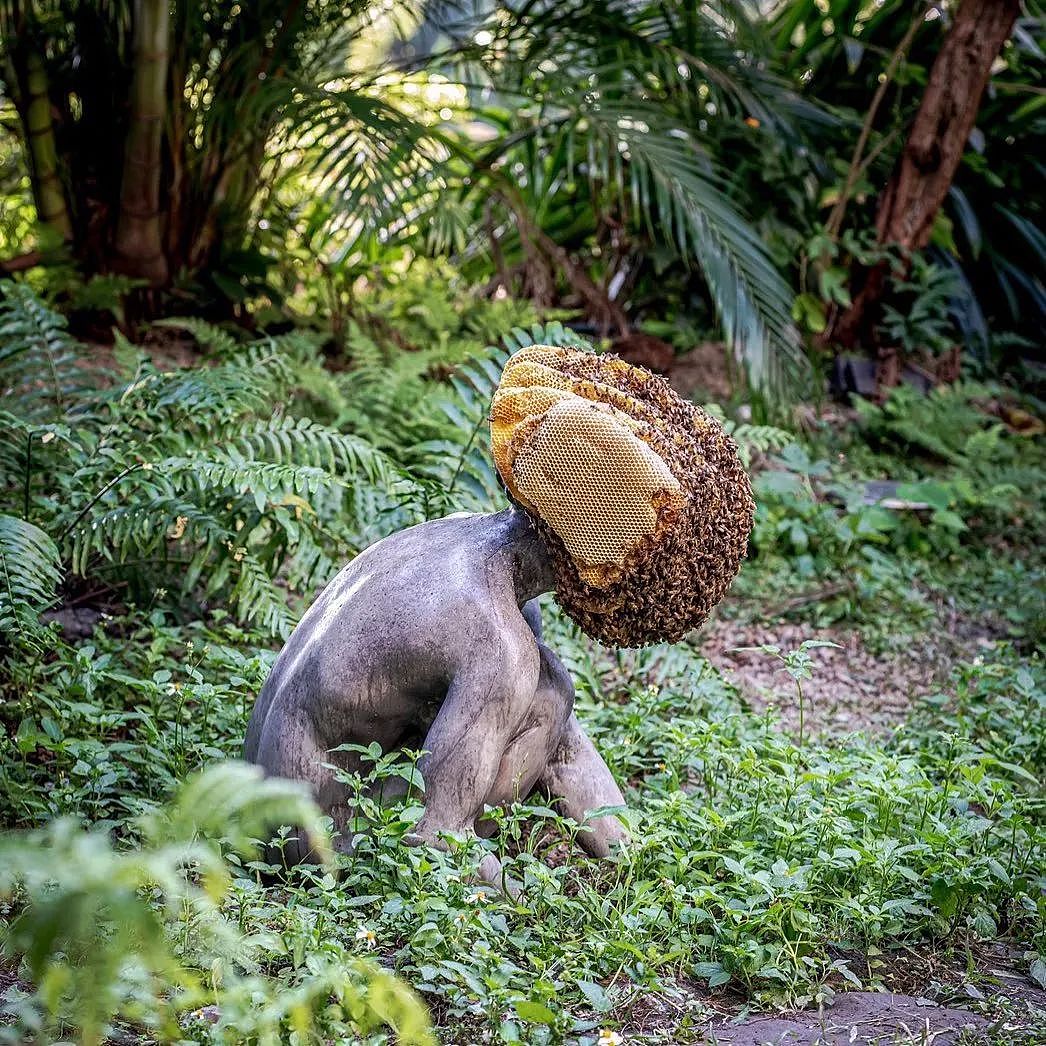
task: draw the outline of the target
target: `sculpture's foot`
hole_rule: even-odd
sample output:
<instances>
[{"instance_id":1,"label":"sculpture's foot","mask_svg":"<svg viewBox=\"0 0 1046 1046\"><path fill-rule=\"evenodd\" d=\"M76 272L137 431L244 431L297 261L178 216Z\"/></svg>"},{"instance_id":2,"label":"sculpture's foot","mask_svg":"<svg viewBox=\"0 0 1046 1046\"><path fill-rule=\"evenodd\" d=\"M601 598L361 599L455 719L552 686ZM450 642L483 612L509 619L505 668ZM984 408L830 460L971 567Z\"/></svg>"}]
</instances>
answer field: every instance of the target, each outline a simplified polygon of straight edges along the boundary
<instances>
[{"instance_id":1,"label":"sculpture's foot","mask_svg":"<svg viewBox=\"0 0 1046 1046\"><path fill-rule=\"evenodd\" d=\"M479 878L490 885L513 901L518 901L522 893L522 884L508 875L498 857L493 854L486 854L481 861L478 870Z\"/></svg>"},{"instance_id":2,"label":"sculpture's foot","mask_svg":"<svg viewBox=\"0 0 1046 1046\"><path fill-rule=\"evenodd\" d=\"M522 890L522 885L507 874L501 861L496 855L488 853L482 857L477 870L477 881L487 884L513 901L519 900ZM445 851L449 848L446 839L440 837L432 838L414 831L404 836L403 841L406 845L413 846L427 845Z\"/></svg>"},{"instance_id":3,"label":"sculpture's foot","mask_svg":"<svg viewBox=\"0 0 1046 1046\"><path fill-rule=\"evenodd\" d=\"M584 826L578 837L579 844L592 856L602 858L609 856L616 845L626 845L630 839L628 832L616 817L609 815L588 819L589 812L605 807L625 805L623 796L608 768L575 717L571 715L561 744L553 754L541 782L552 797L559 800L563 813Z\"/></svg>"}]
</instances>

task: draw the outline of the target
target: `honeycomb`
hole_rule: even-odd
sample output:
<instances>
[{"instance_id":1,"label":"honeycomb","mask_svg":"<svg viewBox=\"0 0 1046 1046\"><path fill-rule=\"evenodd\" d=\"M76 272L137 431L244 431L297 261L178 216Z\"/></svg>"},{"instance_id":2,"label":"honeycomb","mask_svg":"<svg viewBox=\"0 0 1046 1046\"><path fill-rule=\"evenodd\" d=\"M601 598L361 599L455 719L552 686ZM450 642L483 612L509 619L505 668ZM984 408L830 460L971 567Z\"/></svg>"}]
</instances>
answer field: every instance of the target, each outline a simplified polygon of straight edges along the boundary
<instances>
[{"instance_id":1,"label":"honeycomb","mask_svg":"<svg viewBox=\"0 0 1046 1046\"><path fill-rule=\"evenodd\" d=\"M491 442L495 464L513 499L533 516L550 552L560 604L590 635L615 646L635 646L663 639L676 639L701 623L725 592L744 558L754 510L749 483L731 440L716 420L680 398L663 379L614 357L563 347L532 346L518 352L507 363L491 406Z\"/></svg>"},{"instance_id":2,"label":"honeycomb","mask_svg":"<svg viewBox=\"0 0 1046 1046\"><path fill-rule=\"evenodd\" d=\"M581 578L599 587L620 574L629 557L643 539L657 534L660 503L683 503L682 489L665 462L626 425L617 420L611 412L576 396L549 407L523 446L516 451L512 466L513 478L527 505L553 529L577 564Z\"/></svg>"}]
</instances>

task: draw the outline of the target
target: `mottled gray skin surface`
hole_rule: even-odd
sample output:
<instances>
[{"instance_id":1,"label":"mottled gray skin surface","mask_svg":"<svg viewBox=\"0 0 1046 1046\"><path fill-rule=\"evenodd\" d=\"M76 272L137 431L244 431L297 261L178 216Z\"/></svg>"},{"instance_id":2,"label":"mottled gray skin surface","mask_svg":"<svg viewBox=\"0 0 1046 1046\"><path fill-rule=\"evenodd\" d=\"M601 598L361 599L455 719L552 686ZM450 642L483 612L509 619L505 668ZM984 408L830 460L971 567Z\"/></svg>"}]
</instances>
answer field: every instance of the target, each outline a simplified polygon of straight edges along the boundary
<instances>
[{"instance_id":1,"label":"mottled gray skin surface","mask_svg":"<svg viewBox=\"0 0 1046 1046\"><path fill-rule=\"evenodd\" d=\"M573 714L573 686L563 664L543 642L536 597L553 588L552 573L540 538L526 513L512 508L496 514L452 516L398 532L362 552L334 578L302 619L282 651L255 705L245 741L245 756L271 775L305 781L341 832L353 814L347 792L324 764L334 764L349 772L362 768L355 753L329 751L341 744L378 742L385 752L401 748L424 749L419 766L425 781L425 811L410 842L439 845L441 833L489 833L482 819L484 805L500 806L542 787L579 823L595 808L623 803L619 788ZM616 818L594 818L578 839L589 853L602 857L627 836ZM307 856L307 841L291 840L285 855L294 862ZM499 865L491 856L480 872L496 880Z\"/></svg>"}]
</instances>

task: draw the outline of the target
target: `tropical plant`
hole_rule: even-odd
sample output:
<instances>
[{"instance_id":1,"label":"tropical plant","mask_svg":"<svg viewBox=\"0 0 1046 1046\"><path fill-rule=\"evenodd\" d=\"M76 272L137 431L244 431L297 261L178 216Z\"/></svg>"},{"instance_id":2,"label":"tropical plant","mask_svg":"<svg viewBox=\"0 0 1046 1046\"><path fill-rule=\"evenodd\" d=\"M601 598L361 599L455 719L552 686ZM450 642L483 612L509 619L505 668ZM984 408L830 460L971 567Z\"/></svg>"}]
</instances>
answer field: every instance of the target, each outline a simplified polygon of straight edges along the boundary
<instances>
[{"instance_id":1,"label":"tropical plant","mask_svg":"<svg viewBox=\"0 0 1046 1046\"><path fill-rule=\"evenodd\" d=\"M881 322L877 335L881 344L898 347L907 357L931 358L957 344L958 333L953 318L953 304L963 293L962 281L956 269L933 265L922 253L911 256L907 271L889 281L889 304L883 304Z\"/></svg>"},{"instance_id":2,"label":"tropical plant","mask_svg":"<svg viewBox=\"0 0 1046 1046\"><path fill-rule=\"evenodd\" d=\"M791 293L771 263L765 246L742 213L749 200L735 198L716 145L722 136L740 129L750 134L738 151L756 153L763 133L794 141L791 119L801 107L772 69L764 38L742 4L728 2L692 9L680 4L573 3L504 4L492 11L457 57L466 64L467 78L491 85L492 94L474 115L487 129L470 179L455 208L440 208L447 240L463 249L483 233L490 243L498 282L546 302L557 300L560 279L599 329L628 335L638 309L664 310L665 300L638 290L664 278L667 264L699 271L719 323L759 390L794 389L806 368L789 316Z\"/></svg>"},{"instance_id":3,"label":"tropical plant","mask_svg":"<svg viewBox=\"0 0 1046 1046\"><path fill-rule=\"evenodd\" d=\"M257 966L258 945L244 938L221 906L230 891L232 870L222 854L249 860L257 856L259 842L281 825L304 825L329 860L322 817L298 784L262 779L259 769L227 761L187 780L170 804L138 822L143 844L135 849L114 848L106 832L82 830L72 818L59 818L38 831L0 836L0 893L18 912L6 928L3 951L10 960L22 961L37 990L19 1002L14 1013L18 1032L38 1035L68 1022L79 1030L79 1040L89 1045L107 1041L113 1017L136 1024L163 1041L182 1039L209 1005L213 1020L263 1041L276 1042L285 1028L370 1031L388 1025L403 1043L431 1043L424 1007L406 986L363 960L318 965L282 1005L250 1006L258 991L272 990Z\"/></svg>"},{"instance_id":4,"label":"tropical plant","mask_svg":"<svg viewBox=\"0 0 1046 1046\"><path fill-rule=\"evenodd\" d=\"M810 142L819 171L828 245L860 241L861 247L846 250L855 263L858 290L866 273L875 273L872 299L892 294L900 281L888 279L890 256L869 251L863 233L875 229L878 242L911 253L929 245L934 264L953 268L964 283L950 310L967 346L983 357L989 353L991 328L1001 323L1023 332L1039 332L1046 310L1039 274L1046 251L1035 226L1041 225L1041 197L1032 187L1042 174L1043 100L1033 87L1042 74L1041 5L928 3L913 5L891 0L874 4L853 0L826 5L819 0L791 0L778 6L771 19L776 48L805 95L831 109L840 119L834 127L812 128ZM840 337L869 340L882 316L877 303L864 321L865 294L856 306L849 292L844 299L825 295L832 327L841 313L850 312ZM983 51L976 66L953 66L943 59L935 84L948 75L958 78L943 90L926 91L938 51L947 56L972 33ZM928 109L913 140L907 140L925 96L960 100L961 120L953 126ZM946 160L927 164L924 178L910 166L917 153L942 158L938 132L947 133ZM829 261L823 241L810 254L816 269ZM1004 16L988 36L988 7ZM905 182L902 200L890 175L894 167ZM876 189L888 182L893 187L879 198Z\"/></svg>"},{"instance_id":5,"label":"tropical plant","mask_svg":"<svg viewBox=\"0 0 1046 1046\"><path fill-rule=\"evenodd\" d=\"M176 582L184 594L230 602L240 617L258 620L275 633L287 632L295 619L286 594L326 580L334 571L334 558L373 539L372 518L353 511L355 489L381 492L389 510L405 506L409 518L413 485L391 461L366 440L286 413L297 370L306 368L317 352L314 340L296 333L242 345L230 340L211 366L165 372L126 341L118 346L118 383L106 389L87 388L77 349L62 320L19 284L7 286L0 301L0 330L4 337L0 374L11 408L3 417L12 439L5 442L0 467L8 508L21 514L0 519L0 561L4 570L0 608L26 632L30 615L52 601L59 576L57 549L69 583L88 578L103 592L127 588L136 599Z\"/></svg>"},{"instance_id":6,"label":"tropical plant","mask_svg":"<svg viewBox=\"0 0 1046 1046\"><path fill-rule=\"evenodd\" d=\"M39 631L39 615L51 607L62 574L58 550L50 536L33 524L15 516L0 514L0 629L6 636L15 636L22 644L33 645Z\"/></svg>"},{"instance_id":7,"label":"tropical plant","mask_svg":"<svg viewBox=\"0 0 1046 1046\"><path fill-rule=\"evenodd\" d=\"M417 11L355 2L308 4L117 3L39 2L0 5L6 87L27 145L40 221L92 271L117 270L161 288L198 279L219 296L238 302L260 292L275 296L265 244L276 242L349 268L373 261L381 245L420 237L461 250L487 236L497 271L522 257L527 289L542 304L553 300L560 276L600 325L628 332L628 288L660 251L701 272L724 331L759 388L776 391L794 384L806 364L788 316L791 296L737 202L711 146L718 124L762 126L762 134L786 135L792 95L767 69L766 44L743 4L727 0L702 8L580 0L569 3L505 4L444 23L446 45L426 49L422 58L390 61L382 40L389 18L402 13L416 27ZM411 99L450 88L448 75L460 84L451 94L462 115L489 128L478 142L448 123Z\"/></svg>"},{"instance_id":8,"label":"tropical plant","mask_svg":"<svg viewBox=\"0 0 1046 1046\"><path fill-rule=\"evenodd\" d=\"M74 0L37 0L0 4L5 96L14 104L27 150L38 216L53 238L67 243L78 260L95 271L118 270L160 286L204 272L213 282L210 290L241 299L245 293L241 279L262 277L266 263L249 245L257 199L270 193L281 168L275 157L304 149L327 133L330 153L312 152L307 163L326 188L336 188L344 213L356 219L372 218L409 187L409 175L432 156L421 125L378 97L371 76L346 77L345 59L352 42L386 10L357 0L322 4L179 2L152 0L99 4Z\"/></svg>"}]
</instances>

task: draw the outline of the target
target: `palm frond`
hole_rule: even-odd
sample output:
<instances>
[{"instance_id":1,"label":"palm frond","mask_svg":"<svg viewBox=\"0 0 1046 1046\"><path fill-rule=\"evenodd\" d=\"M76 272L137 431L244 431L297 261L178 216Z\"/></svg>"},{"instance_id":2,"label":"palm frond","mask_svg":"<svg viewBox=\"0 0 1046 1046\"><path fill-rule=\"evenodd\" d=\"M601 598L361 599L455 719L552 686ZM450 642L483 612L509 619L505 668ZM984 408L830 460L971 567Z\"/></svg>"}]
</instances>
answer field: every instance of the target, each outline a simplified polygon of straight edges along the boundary
<instances>
[{"instance_id":1,"label":"palm frond","mask_svg":"<svg viewBox=\"0 0 1046 1046\"><path fill-rule=\"evenodd\" d=\"M584 108L583 115L596 132L588 136L589 162L602 171L605 183L619 191L626 189L639 221L674 245L683 257L694 261L708 284L725 334L756 388L776 394L797 383L807 364L790 315L793 292L775 268L762 241L726 196L724 180L691 136L679 127L666 126L653 107L603 103Z\"/></svg>"}]
</instances>

